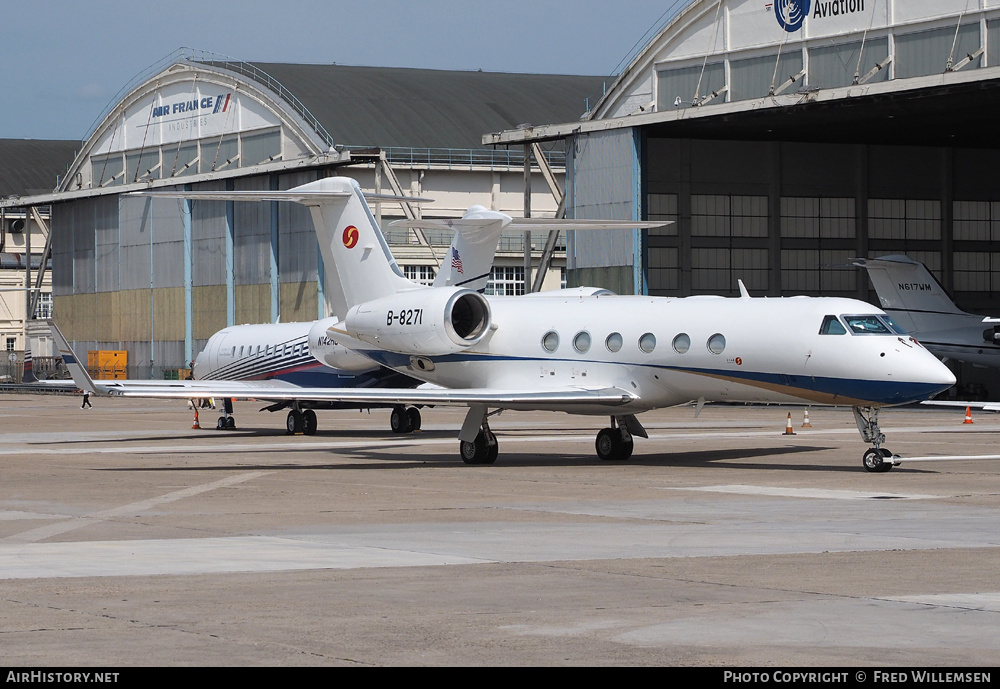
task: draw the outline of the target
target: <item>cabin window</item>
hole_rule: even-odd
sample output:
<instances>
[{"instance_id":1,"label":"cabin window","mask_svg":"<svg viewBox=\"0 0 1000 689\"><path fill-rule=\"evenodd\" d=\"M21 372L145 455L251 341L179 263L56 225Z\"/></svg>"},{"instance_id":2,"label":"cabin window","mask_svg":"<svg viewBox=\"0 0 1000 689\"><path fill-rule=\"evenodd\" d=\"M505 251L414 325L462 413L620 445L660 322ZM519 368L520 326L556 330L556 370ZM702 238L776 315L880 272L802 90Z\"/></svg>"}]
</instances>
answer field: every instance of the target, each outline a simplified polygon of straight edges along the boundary
<instances>
[{"instance_id":1,"label":"cabin window","mask_svg":"<svg viewBox=\"0 0 1000 689\"><path fill-rule=\"evenodd\" d=\"M244 346L240 346L239 355L242 358L244 355Z\"/></svg>"},{"instance_id":2,"label":"cabin window","mask_svg":"<svg viewBox=\"0 0 1000 689\"><path fill-rule=\"evenodd\" d=\"M656 343L656 337L651 333L644 333L639 340L639 346L640 350L646 353L650 353L655 349Z\"/></svg>"},{"instance_id":3,"label":"cabin window","mask_svg":"<svg viewBox=\"0 0 1000 689\"><path fill-rule=\"evenodd\" d=\"M606 348L613 353L620 351L623 345L623 339L621 333L615 332L609 335L606 340Z\"/></svg>"},{"instance_id":4,"label":"cabin window","mask_svg":"<svg viewBox=\"0 0 1000 689\"><path fill-rule=\"evenodd\" d=\"M589 333L585 331L580 331L575 337L573 343L575 350L580 353L584 353L588 351L591 345L591 337Z\"/></svg>"},{"instance_id":5,"label":"cabin window","mask_svg":"<svg viewBox=\"0 0 1000 689\"><path fill-rule=\"evenodd\" d=\"M848 333L846 329L836 316L830 315L825 316L820 329L819 334L824 335L840 335Z\"/></svg>"},{"instance_id":6,"label":"cabin window","mask_svg":"<svg viewBox=\"0 0 1000 689\"><path fill-rule=\"evenodd\" d=\"M554 352L558 348L559 342L559 335L554 331L549 331L542 337L542 345L545 350L549 352Z\"/></svg>"},{"instance_id":7,"label":"cabin window","mask_svg":"<svg viewBox=\"0 0 1000 689\"><path fill-rule=\"evenodd\" d=\"M684 333L677 334L672 342L672 346L675 351L680 354L684 354L689 350L691 342L688 334Z\"/></svg>"},{"instance_id":8,"label":"cabin window","mask_svg":"<svg viewBox=\"0 0 1000 689\"><path fill-rule=\"evenodd\" d=\"M710 337L707 343L707 346L710 352L714 354L720 354L725 350L726 344L726 338L721 334L717 333Z\"/></svg>"},{"instance_id":9,"label":"cabin window","mask_svg":"<svg viewBox=\"0 0 1000 689\"><path fill-rule=\"evenodd\" d=\"M858 334L893 334L887 325L880 320L877 315L861 315L859 316L843 316L844 320L853 333Z\"/></svg>"}]
</instances>

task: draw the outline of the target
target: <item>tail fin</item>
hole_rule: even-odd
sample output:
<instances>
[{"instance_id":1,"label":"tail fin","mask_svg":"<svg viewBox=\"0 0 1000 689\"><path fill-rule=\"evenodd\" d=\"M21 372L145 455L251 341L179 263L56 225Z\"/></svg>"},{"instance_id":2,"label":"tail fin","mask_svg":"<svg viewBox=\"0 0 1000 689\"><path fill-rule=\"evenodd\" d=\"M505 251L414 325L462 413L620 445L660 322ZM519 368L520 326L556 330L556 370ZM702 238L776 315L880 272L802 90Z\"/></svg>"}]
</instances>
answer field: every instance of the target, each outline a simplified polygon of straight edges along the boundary
<instances>
[{"instance_id":1,"label":"tail fin","mask_svg":"<svg viewBox=\"0 0 1000 689\"><path fill-rule=\"evenodd\" d=\"M902 255L892 255L873 259L854 259L854 265L865 268L877 293L881 305L902 327L910 332L921 332L931 329L925 321L931 316L945 314L965 314L954 303L941 285L928 270L924 264Z\"/></svg>"},{"instance_id":2,"label":"tail fin","mask_svg":"<svg viewBox=\"0 0 1000 689\"><path fill-rule=\"evenodd\" d=\"M56 344L57 348L73 378L75 385L82 390L96 394L99 390L86 370L80 363L75 353L64 336L52 320L47 321Z\"/></svg>"},{"instance_id":3,"label":"tail fin","mask_svg":"<svg viewBox=\"0 0 1000 689\"><path fill-rule=\"evenodd\" d=\"M510 216L478 206L471 206L460 220L399 220L390 224L394 227L405 227L425 229L449 229L454 231L454 237L433 284L435 287L446 286L458 286L480 292L484 291L490 276L498 242L503 230L509 226L512 220Z\"/></svg>"},{"instance_id":4,"label":"tail fin","mask_svg":"<svg viewBox=\"0 0 1000 689\"><path fill-rule=\"evenodd\" d=\"M357 182L346 177L331 177L307 184L289 191L303 193L307 197L299 201L310 208L324 263L328 285L339 285L341 290L331 290L334 314L343 319L352 306L418 286L404 277L391 252ZM315 200L307 196L314 192L322 193Z\"/></svg>"}]
</instances>

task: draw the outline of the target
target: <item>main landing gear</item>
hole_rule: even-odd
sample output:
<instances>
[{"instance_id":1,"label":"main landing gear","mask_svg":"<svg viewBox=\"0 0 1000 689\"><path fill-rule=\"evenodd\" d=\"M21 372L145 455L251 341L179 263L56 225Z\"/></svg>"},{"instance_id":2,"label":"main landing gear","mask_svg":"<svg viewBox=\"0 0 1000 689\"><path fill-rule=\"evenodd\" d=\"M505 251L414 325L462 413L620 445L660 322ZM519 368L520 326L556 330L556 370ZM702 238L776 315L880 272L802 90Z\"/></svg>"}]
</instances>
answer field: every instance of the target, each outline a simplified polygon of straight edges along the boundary
<instances>
[{"instance_id":1,"label":"main landing gear","mask_svg":"<svg viewBox=\"0 0 1000 689\"><path fill-rule=\"evenodd\" d=\"M236 430L236 423L233 415L233 403L231 398L224 398L222 414L218 419L216 429L219 430Z\"/></svg>"},{"instance_id":2,"label":"main landing gear","mask_svg":"<svg viewBox=\"0 0 1000 689\"><path fill-rule=\"evenodd\" d=\"M484 407L471 407L460 434L460 456L465 463L483 465L495 463L498 455L498 443L495 434L490 430L487 419L489 415ZM625 461L631 457L634 447L633 436L647 438L648 434L634 415L611 416L611 425L598 433L595 445L599 459L610 461ZM492 413L499 413L501 409Z\"/></svg>"},{"instance_id":3,"label":"main landing gear","mask_svg":"<svg viewBox=\"0 0 1000 689\"><path fill-rule=\"evenodd\" d=\"M879 473L890 471L893 467L901 463L902 459L880 445L885 442L885 436L881 431L878 425L879 407L853 407L856 422L863 440L874 445L863 454L862 462L866 471Z\"/></svg>"},{"instance_id":4,"label":"main landing gear","mask_svg":"<svg viewBox=\"0 0 1000 689\"><path fill-rule=\"evenodd\" d=\"M393 432L399 434L405 434L420 430L421 426L421 416L419 410L414 407L406 407L398 405L393 407L390 417L390 427Z\"/></svg>"},{"instance_id":5,"label":"main landing gear","mask_svg":"<svg viewBox=\"0 0 1000 689\"><path fill-rule=\"evenodd\" d=\"M288 435L301 433L305 435L313 435L317 432L318 422L315 412L311 409L300 410L293 407L289 412L286 418L286 428Z\"/></svg>"}]
</instances>

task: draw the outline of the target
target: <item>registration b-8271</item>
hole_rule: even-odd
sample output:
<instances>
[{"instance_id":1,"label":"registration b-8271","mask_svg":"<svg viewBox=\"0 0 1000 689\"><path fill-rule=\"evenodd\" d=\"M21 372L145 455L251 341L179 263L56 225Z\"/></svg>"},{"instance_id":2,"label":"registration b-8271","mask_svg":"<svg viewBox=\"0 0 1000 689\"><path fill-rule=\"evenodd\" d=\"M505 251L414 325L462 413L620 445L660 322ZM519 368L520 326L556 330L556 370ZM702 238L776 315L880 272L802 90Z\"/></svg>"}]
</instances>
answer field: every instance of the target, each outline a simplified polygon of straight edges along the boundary
<instances>
[{"instance_id":1,"label":"registration b-8271","mask_svg":"<svg viewBox=\"0 0 1000 689\"><path fill-rule=\"evenodd\" d=\"M401 326L422 325L423 308L419 309L406 309L396 312L392 310L387 311L386 325L389 326L396 324Z\"/></svg>"}]
</instances>

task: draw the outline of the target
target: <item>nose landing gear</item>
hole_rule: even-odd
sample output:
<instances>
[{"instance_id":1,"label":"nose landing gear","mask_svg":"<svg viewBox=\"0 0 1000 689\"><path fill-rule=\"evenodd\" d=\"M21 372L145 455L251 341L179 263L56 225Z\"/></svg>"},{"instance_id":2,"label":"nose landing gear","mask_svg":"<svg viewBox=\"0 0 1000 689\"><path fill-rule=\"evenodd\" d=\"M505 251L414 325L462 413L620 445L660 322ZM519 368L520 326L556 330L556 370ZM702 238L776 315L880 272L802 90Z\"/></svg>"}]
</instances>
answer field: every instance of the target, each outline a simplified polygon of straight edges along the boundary
<instances>
[{"instance_id":1,"label":"nose landing gear","mask_svg":"<svg viewBox=\"0 0 1000 689\"><path fill-rule=\"evenodd\" d=\"M869 449L863 454L862 462L866 471L876 473L886 472L902 462L901 458L887 449L880 447L886 440L878 425L879 407L855 407L853 409L856 422L864 442L872 443L873 447Z\"/></svg>"}]
</instances>

